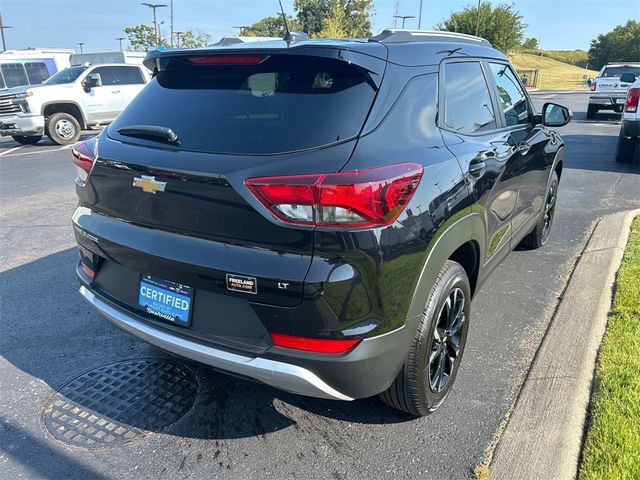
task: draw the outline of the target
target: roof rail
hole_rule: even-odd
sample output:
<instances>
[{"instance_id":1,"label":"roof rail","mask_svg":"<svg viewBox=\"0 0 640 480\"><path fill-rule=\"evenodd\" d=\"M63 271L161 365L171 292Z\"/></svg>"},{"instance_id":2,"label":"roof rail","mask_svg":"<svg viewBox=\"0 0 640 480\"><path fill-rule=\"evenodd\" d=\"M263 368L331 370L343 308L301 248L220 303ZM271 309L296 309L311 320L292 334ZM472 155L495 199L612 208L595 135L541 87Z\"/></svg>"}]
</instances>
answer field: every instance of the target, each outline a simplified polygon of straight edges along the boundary
<instances>
[{"instance_id":1,"label":"roof rail","mask_svg":"<svg viewBox=\"0 0 640 480\"><path fill-rule=\"evenodd\" d=\"M490 42L482 38L470 35L459 33L444 31L416 30L401 29L385 29L384 31L368 40L383 43L416 42L451 42L473 44L491 47Z\"/></svg>"}]
</instances>

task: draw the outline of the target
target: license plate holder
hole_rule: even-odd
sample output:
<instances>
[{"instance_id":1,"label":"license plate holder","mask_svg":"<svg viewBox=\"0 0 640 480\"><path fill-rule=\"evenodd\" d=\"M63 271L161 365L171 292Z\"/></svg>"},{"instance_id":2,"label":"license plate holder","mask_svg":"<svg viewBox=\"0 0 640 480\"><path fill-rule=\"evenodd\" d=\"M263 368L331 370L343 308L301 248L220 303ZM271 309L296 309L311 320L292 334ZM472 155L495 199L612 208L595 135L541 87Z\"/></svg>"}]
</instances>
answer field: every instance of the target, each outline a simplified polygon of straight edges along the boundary
<instances>
[{"instance_id":1,"label":"license plate holder","mask_svg":"<svg viewBox=\"0 0 640 480\"><path fill-rule=\"evenodd\" d=\"M174 324L185 327L190 325L193 297L193 288L182 284L162 279L145 274L142 274L140 280L138 291L138 304L140 308L153 317Z\"/></svg>"}]
</instances>

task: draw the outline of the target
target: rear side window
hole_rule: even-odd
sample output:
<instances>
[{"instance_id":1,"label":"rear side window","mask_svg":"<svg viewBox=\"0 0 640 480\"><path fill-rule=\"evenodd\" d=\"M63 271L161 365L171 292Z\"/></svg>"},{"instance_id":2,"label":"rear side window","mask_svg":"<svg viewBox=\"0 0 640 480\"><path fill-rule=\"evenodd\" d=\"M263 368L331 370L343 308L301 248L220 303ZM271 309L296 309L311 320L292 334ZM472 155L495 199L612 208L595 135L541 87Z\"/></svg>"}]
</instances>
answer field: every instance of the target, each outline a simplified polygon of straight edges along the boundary
<instances>
[{"instance_id":1,"label":"rear side window","mask_svg":"<svg viewBox=\"0 0 640 480\"><path fill-rule=\"evenodd\" d=\"M463 62L461 63L446 63L445 68L445 123L447 127L457 132L466 134L477 133L496 129L497 125L489 91L481 66L476 62Z\"/></svg>"},{"instance_id":2,"label":"rear side window","mask_svg":"<svg viewBox=\"0 0 640 480\"><path fill-rule=\"evenodd\" d=\"M95 74L99 74L100 76L102 86L110 86L115 85L113 74L110 67L98 67L89 73L89 75Z\"/></svg>"},{"instance_id":3,"label":"rear side window","mask_svg":"<svg viewBox=\"0 0 640 480\"><path fill-rule=\"evenodd\" d=\"M496 85L498 98L505 117L506 125L511 126L529 123L529 106L527 98L514 73L508 65L503 64L489 63Z\"/></svg>"},{"instance_id":4,"label":"rear side window","mask_svg":"<svg viewBox=\"0 0 640 480\"><path fill-rule=\"evenodd\" d=\"M25 67L26 73L30 84L34 85L43 83L49 76L49 72L44 62L26 62Z\"/></svg>"},{"instance_id":5,"label":"rear side window","mask_svg":"<svg viewBox=\"0 0 640 480\"><path fill-rule=\"evenodd\" d=\"M122 127L134 125L153 125L171 128L179 137L181 149L215 153L244 154L271 154L295 151L327 145L354 137L360 131L376 93L365 73L345 62L331 59L291 55L273 55L257 65L195 65L183 58L172 59L137 96L109 128L109 136L131 143L159 145L152 140L118 135L117 130Z\"/></svg>"},{"instance_id":6,"label":"rear side window","mask_svg":"<svg viewBox=\"0 0 640 480\"><path fill-rule=\"evenodd\" d=\"M143 84L144 82L140 68L136 67L116 66L118 67L110 67L114 78L114 83L118 85L139 84Z\"/></svg>"},{"instance_id":7,"label":"rear side window","mask_svg":"<svg viewBox=\"0 0 640 480\"><path fill-rule=\"evenodd\" d=\"M605 67L600 77L613 78L617 78L621 77L624 73L631 73L637 76L636 77L640 76L640 67L630 66L618 66L616 67Z\"/></svg>"},{"instance_id":8,"label":"rear side window","mask_svg":"<svg viewBox=\"0 0 640 480\"><path fill-rule=\"evenodd\" d=\"M0 68L2 71L6 84L8 88L27 85L29 84L25 70L23 64L13 63L8 64L3 64Z\"/></svg>"}]
</instances>

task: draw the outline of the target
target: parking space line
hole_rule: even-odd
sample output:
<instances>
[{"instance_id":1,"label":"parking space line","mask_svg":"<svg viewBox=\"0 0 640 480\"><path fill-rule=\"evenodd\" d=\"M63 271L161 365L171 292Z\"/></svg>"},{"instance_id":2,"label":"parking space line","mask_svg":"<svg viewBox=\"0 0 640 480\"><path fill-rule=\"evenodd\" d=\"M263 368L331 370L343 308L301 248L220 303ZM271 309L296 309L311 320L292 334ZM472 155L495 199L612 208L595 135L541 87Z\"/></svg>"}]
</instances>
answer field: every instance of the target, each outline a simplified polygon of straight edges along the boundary
<instances>
[{"instance_id":1,"label":"parking space line","mask_svg":"<svg viewBox=\"0 0 640 480\"><path fill-rule=\"evenodd\" d=\"M54 152L64 149L62 148L50 148L46 149L42 149L25 151L26 152L14 153L6 156L10 157L38 154L41 154ZM0 153L0 155L4 155L9 153L16 149L11 149L6 152L2 153ZM64 148L67 148L71 146L68 146ZM21 147L16 147L19 148L23 148Z\"/></svg>"},{"instance_id":2,"label":"parking space line","mask_svg":"<svg viewBox=\"0 0 640 480\"><path fill-rule=\"evenodd\" d=\"M15 147L0 153L0 156L3 156L8 154L19 149L23 148L24 147L22 144L21 146Z\"/></svg>"}]
</instances>

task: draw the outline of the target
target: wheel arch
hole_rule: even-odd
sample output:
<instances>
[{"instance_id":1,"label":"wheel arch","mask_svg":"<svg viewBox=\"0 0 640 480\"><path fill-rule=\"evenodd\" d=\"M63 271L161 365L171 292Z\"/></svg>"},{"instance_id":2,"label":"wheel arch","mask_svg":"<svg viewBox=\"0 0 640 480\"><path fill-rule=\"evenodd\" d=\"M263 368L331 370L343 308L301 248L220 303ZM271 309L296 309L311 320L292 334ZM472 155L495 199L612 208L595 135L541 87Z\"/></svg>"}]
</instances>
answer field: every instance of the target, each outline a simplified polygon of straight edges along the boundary
<instances>
[{"instance_id":1,"label":"wheel arch","mask_svg":"<svg viewBox=\"0 0 640 480\"><path fill-rule=\"evenodd\" d=\"M87 126L81 107L76 102L68 101L54 101L46 103L42 106L42 115L46 118L55 113L67 113L73 116L84 130Z\"/></svg>"}]
</instances>

